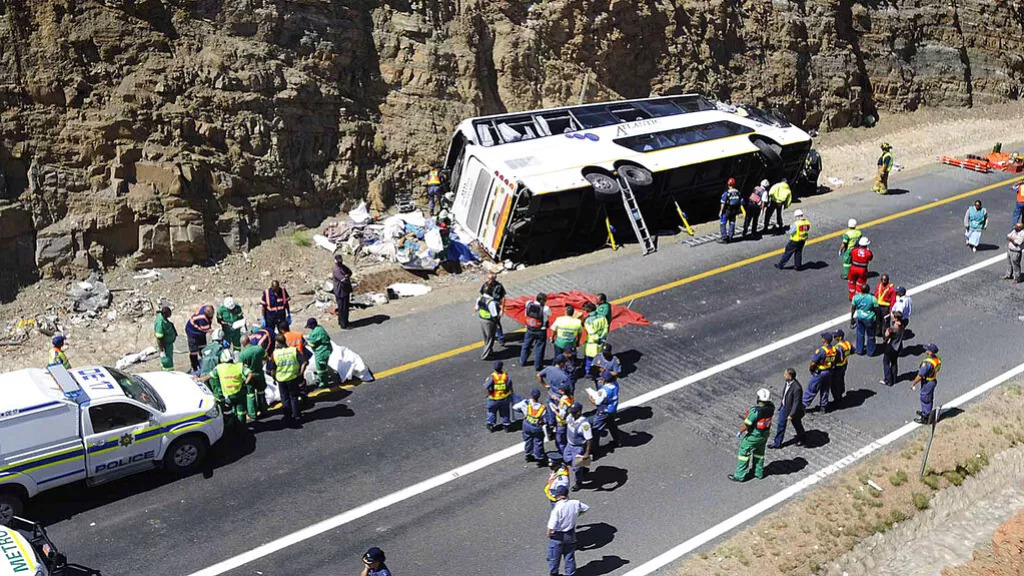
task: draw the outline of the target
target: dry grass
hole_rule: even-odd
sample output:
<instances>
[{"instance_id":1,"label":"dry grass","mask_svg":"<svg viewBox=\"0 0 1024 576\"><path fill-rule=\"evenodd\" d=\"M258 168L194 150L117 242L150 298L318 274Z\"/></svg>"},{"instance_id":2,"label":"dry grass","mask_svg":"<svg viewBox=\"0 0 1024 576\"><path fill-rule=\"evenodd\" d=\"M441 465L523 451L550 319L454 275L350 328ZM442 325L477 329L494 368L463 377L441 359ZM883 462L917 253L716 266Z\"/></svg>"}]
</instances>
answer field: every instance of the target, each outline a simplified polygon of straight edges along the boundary
<instances>
[{"instance_id":1,"label":"dry grass","mask_svg":"<svg viewBox=\"0 0 1024 576\"><path fill-rule=\"evenodd\" d=\"M881 142L886 141L892 144L896 162L907 169L917 168L936 161L940 155L960 156L970 153L989 151L996 142L1007 144L1021 141L1022 136L1020 128L1024 123L1024 102L1012 102L969 109L923 109L909 114L882 114L879 122L875 128L848 128L822 134L814 143L822 154L823 172L820 182L826 185L828 177L837 177L845 182L845 187L873 178Z\"/></svg>"},{"instance_id":2,"label":"dry grass","mask_svg":"<svg viewBox=\"0 0 1024 576\"><path fill-rule=\"evenodd\" d=\"M710 551L684 560L677 572L680 576L745 573L750 558L756 558L761 574L811 575L852 549L857 542L875 533L883 532L926 508L936 491L961 482L965 477L975 474L988 464L988 456L1024 442L1024 409L1021 387L1018 383L999 388L965 413L941 423L931 449L924 481L917 477L926 436L924 428L905 442L902 451L890 451L875 455L822 485L799 500L790 502ZM884 489L880 493L866 484L869 478Z\"/></svg>"}]
</instances>

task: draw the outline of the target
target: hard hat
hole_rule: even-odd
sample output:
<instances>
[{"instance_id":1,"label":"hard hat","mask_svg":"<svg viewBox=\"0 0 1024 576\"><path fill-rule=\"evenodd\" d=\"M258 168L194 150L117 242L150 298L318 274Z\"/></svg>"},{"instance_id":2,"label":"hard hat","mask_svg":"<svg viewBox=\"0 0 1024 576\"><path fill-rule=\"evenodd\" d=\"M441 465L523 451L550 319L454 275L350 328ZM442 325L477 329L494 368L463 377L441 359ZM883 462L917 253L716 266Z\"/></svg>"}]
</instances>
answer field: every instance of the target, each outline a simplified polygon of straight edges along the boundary
<instances>
[{"instance_id":1,"label":"hard hat","mask_svg":"<svg viewBox=\"0 0 1024 576\"><path fill-rule=\"evenodd\" d=\"M58 334L52 337L52 344L55 346L61 346L65 341L65 337L62 335Z\"/></svg>"},{"instance_id":2,"label":"hard hat","mask_svg":"<svg viewBox=\"0 0 1024 576\"><path fill-rule=\"evenodd\" d=\"M857 224L857 220L853 218L852 218L848 220L848 228L856 228Z\"/></svg>"},{"instance_id":3,"label":"hard hat","mask_svg":"<svg viewBox=\"0 0 1024 576\"><path fill-rule=\"evenodd\" d=\"M799 209L798 209L794 211L794 216L799 217L801 217L805 214Z\"/></svg>"},{"instance_id":4,"label":"hard hat","mask_svg":"<svg viewBox=\"0 0 1024 576\"><path fill-rule=\"evenodd\" d=\"M859 241L858 244L861 246L867 246L870 244L870 240L866 237L862 236Z\"/></svg>"},{"instance_id":5,"label":"hard hat","mask_svg":"<svg viewBox=\"0 0 1024 576\"><path fill-rule=\"evenodd\" d=\"M771 394L769 390L765 388L757 390L757 397L758 401L766 402L770 400Z\"/></svg>"},{"instance_id":6,"label":"hard hat","mask_svg":"<svg viewBox=\"0 0 1024 576\"><path fill-rule=\"evenodd\" d=\"M232 297L228 296L223 300L223 304L225 308L229 309L229 310L234 308L236 303Z\"/></svg>"},{"instance_id":7,"label":"hard hat","mask_svg":"<svg viewBox=\"0 0 1024 576\"><path fill-rule=\"evenodd\" d=\"M763 187L767 188L769 185L770 184L768 180L766 179L765 179L761 181L760 185Z\"/></svg>"},{"instance_id":8,"label":"hard hat","mask_svg":"<svg viewBox=\"0 0 1024 576\"><path fill-rule=\"evenodd\" d=\"M733 186L737 183L736 182L734 178L729 178L727 182L727 183L729 186Z\"/></svg>"},{"instance_id":9,"label":"hard hat","mask_svg":"<svg viewBox=\"0 0 1024 576\"><path fill-rule=\"evenodd\" d=\"M892 148L891 144L887 142L883 142L881 145L881 149L886 150L888 150Z\"/></svg>"}]
</instances>

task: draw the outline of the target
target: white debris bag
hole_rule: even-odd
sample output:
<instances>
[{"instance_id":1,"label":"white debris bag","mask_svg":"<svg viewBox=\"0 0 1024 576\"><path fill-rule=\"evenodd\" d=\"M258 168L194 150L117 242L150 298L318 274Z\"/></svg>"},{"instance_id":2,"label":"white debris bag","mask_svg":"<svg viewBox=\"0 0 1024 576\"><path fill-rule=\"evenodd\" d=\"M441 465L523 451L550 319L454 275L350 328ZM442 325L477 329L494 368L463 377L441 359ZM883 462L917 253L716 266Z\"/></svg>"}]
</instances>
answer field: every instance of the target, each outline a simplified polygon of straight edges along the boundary
<instances>
[{"instance_id":1,"label":"white debris bag","mask_svg":"<svg viewBox=\"0 0 1024 576\"><path fill-rule=\"evenodd\" d=\"M155 347L150 346L137 353L129 354L123 356L116 362L115 367L120 370L122 370L132 365L140 363L145 361L159 352Z\"/></svg>"},{"instance_id":2,"label":"white debris bag","mask_svg":"<svg viewBox=\"0 0 1024 576\"><path fill-rule=\"evenodd\" d=\"M360 356L352 350L337 343L332 340L332 352L328 360L328 366L337 372L342 382L348 381L352 379L358 379L364 382L369 382L375 379L372 373Z\"/></svg>"},{"instance_id":3,"label":"white debris bag","mask_svg":"<svg viewBox=\"0 0 1024 576\"><path fill-rule=\"evenodd\" d=\"M371 220L371 217L368 211L365 201L360 203L358 207L348 212L348 215L353 222L358 225L368 224Z\"/></svg>"},{"instance_id":4,"label":"white debris bag","mask_svg":"<svg viewBox=\"0 0 1024 576\"><path fill-rule=\"evenodd\" d=\"M436 254L441 252L444 248L440 230L436 228L433 228L425 233L424 239L427 246L430 250Z\"/></svg>"},{"instance_id":5,"label":"white debris bag","mask_svg":"<svg viewBox=\"0 0 1024 576\"><path fill-rule=\"evenodd\" d=\"M273 379L270 375L265 373L265 378L267 385L265 391L265 395L268 406L271 406L281 401L281 397L279 387L275 379Z\"/></svg>"},{"instance_id":6,"label":"white debris bag","mask_svg":"<svg viewBox=\"0 0 1024 576\"><path fill-rule=\"evenodd\" d=\"M337 244L332 242L323 235L318 234L314 235L312 239L314 243L323 248L333 253L337 250Z\"/></svg>"},{"instance_id":7,"label":"white debris bag","mask_svg":"<svg viewBox=\"0 0 1024 576\"><path fill-rule=\"evenodd\" d=\"M431 291L431 287L426 285L413 283L395 283L388 286L387 289L389 294L394 293L398 298L407 297L412 297L425 295Z\"/></svg>"}]
</instances>

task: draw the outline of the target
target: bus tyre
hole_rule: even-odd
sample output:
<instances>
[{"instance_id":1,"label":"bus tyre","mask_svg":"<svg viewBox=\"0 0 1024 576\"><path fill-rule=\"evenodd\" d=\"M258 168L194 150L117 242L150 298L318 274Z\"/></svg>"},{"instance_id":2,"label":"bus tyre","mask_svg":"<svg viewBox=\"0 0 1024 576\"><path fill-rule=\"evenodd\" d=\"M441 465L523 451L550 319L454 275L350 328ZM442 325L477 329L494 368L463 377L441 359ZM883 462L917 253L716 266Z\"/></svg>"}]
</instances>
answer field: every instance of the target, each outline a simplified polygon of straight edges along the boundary
<instances>
[{"instance_id":1,"label":"bus tyre","mask_svg":"<svg viewBox=\"0 0 1024 576\"><path fill-rule=\"evenodd\" d=\"M776 168L782 165L782 159L778 152L768 143L760 139L755 139L751 141L758 148L763 159L768 167Z\"/></svg>"},{"instance_id":2,"label":"bus tyre","mask_svg":"<svg viewBox=\"0 0 1024 576\"><path fill-rule=\"evenodd\" d=\"M653 175L648 169L633 165L626 164L621 166L617 169L618 174L633 188L640 188L648 186L653 183Z\"/></svg>"},{"instance_id":3,"label":"bus tyre","mask_svg":"<svg viewBox=\"0 0 1024 576\"><path fill-rule=\"evenodd\" d=\"M201 437L193 435L177 439L168 449L164 457L164 467L173 473L179 475L185 475L195 471L204 460L207 448L206 443Z\"/></svg>"},{"instance_id":4,"label":"bus tyre","mask_svg":"<svg viewBox=\"0 0 1024 576\"><path fill-rule=\"evenodd\" d=\"M611 199L617 197L620 193L620 189L617 181L606 174L594 172L584 176L592 186L596 197L601 200Z\"/></svg>"},{"instance_id":5,"label":"bus tyre","mask_svg":"<svg viewBox=\"0 0 1024 576\"><path fill-rule=\"evenodd\" d=\"M20 493L14 490L5 490L0 492L0 525L6 526L10 524L14 516L19 516L23 513L25 503L24 498Z\"/></svg>"}]
</instances>

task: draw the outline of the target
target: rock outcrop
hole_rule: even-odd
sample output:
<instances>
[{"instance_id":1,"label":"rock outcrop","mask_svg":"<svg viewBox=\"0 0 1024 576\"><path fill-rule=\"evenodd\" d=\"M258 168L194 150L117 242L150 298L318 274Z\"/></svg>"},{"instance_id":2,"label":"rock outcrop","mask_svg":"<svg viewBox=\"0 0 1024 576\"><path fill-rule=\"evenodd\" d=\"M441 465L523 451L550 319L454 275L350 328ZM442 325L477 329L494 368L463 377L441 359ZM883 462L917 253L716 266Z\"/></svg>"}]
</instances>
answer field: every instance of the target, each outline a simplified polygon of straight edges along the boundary
<instances>
[{"instance_id":1,"label":"rock outcrop","mask_svg":"<svg viewBox=\"0 0 1024 576\"><path fill-rule=\"evenodd\" d=\"M848 0L749 1L567 0L462 0L0 0L0 255L18 271L0 280L0 294L39 273L59 276L82 266L104 266L125 255L150 266L197 264L246 247L294 223L314 224L346 203L368 196L380 204L399 187L418 187L424 164L442 157L453 124L472 115L577 102L583 89L588 100L693 92L776 107L806 126L826 129L860 124L879 109L910 110L922 106L965 106L1020 97L1024 78L1024 6L1017 0L855 2Z\"/></svg>"}]
</instances>

